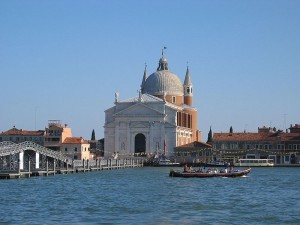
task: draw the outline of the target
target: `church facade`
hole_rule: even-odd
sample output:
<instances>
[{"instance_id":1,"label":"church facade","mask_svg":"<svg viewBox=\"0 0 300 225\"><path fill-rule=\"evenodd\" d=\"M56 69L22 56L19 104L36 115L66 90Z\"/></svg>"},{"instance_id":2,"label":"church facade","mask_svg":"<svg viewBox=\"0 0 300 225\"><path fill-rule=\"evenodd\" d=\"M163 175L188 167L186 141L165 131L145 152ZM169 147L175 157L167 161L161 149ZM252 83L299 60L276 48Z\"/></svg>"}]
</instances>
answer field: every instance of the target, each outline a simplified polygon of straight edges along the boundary
<instances>
[{"instance_id":1,"label":"church facade","mask_svg":"<svg viewBox=\"0 0 300 225\"><path fill-rule=\"evenodd\" d=\"M138 96L125 100L120 100L116 92L114 106L105 111L104 138L104 157L110 157L117 152L120 156L139 155L149 155L157 153L163 153L170 156L174 153L174 148L183 145L196 141L201 141L201 133L197 128L197 109L192 105L193 95L193 87L188 66L186 71L184 83L183 84L178 76L169 70L168 62L162 53L157 71L148 76L145 68L142 80L141 88Z\"/></svg>"}]
</instances>

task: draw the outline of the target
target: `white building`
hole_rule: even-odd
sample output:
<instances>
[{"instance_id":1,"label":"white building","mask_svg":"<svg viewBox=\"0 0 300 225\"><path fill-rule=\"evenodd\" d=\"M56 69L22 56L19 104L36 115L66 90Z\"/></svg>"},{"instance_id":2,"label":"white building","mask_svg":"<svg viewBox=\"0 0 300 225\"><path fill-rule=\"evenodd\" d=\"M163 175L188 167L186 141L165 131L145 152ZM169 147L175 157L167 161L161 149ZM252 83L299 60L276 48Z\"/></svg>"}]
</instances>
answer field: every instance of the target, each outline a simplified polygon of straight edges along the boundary
<instances>
[{"instance_id":1,"label":"white building","mask_svg":"<svg viewBox=\"0 0 300 225\"><path fill-rule=\"evenodd\" d=\"M90 144L81 137L67 137L61 145L61 153L67 155L67 156L76 160L83 160L81 159L87 160L92 159L90 155Z\"/></svg>"},{"instance_id":2,"label":"white building","mask_svg":"<svg viewBox=\"0 0 300 225\"><path fill-rule=\"evenodd\" d=\"M165 153L168 155L172 155L174 151L174 147L201 140L201 132L197 130L197 109L192 106L193 88L188 67L183 85L181 81L177 75L169 71L167 59L163 57L159 60L159 65L156 72L147 77L146 68L145 69L139 96L129 99L120 101L117 92L115 96L115 105L105 111L104 140L104 157L110 157L117 151L119 155L150 154L157 152Z\"/></svg>"}]
</instances>

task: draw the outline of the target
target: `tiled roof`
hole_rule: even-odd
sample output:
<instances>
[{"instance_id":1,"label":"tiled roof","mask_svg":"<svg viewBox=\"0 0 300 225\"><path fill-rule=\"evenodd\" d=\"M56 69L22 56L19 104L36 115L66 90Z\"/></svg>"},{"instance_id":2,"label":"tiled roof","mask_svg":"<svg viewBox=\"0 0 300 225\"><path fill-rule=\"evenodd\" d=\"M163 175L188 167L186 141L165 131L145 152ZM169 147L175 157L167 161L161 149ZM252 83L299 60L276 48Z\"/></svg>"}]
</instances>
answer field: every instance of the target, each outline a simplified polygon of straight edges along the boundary
<instances>
[{"instance_id":1,"label":"tiled roof","mask_svg":"<svg viewBox=\"0 0 300 225\"><path fill-rule=\"evenodd\" d=\"M213 147L209 144L202 142L195 141L184 145L178 146L174 149L181 150L179 149L195 148L209 148Z\"/></svg>"},{"instance_id":2,"label":"tiled roof","mask_svg":"<svg viewBox=\"0 0 300 225\"><path fill-rule=\"evenodd\" d=\"M277 140L279 141L283 141L300 140L300 133L290 133L276 132L274 133L214 133L213 137L213 141L273 141Z\"/></svg>"},{"instance_id":3,"label":"tiled roof","mask_svg":"<svg viewBox=\"0 0 300 225\"><path fill-rule=\"evenodd\" d=\"M82 137L68 137L64 140L63 144L88 144L87 140L86 142Z\"/></svg>"},{"instance_id":4,"label":"tiled roof","mask_svg":"<svg viewBox=\"0 0 300 225\"><path fill-rule=\"evenodd\" d=\"M14 128L11 129L4 132L0 133L0 136L8 136L12 135L19 136L42 136L44 135L44 131L43 130L31 131L26 130L18 129L14 127Z\"/></svg>"}]
</instances>

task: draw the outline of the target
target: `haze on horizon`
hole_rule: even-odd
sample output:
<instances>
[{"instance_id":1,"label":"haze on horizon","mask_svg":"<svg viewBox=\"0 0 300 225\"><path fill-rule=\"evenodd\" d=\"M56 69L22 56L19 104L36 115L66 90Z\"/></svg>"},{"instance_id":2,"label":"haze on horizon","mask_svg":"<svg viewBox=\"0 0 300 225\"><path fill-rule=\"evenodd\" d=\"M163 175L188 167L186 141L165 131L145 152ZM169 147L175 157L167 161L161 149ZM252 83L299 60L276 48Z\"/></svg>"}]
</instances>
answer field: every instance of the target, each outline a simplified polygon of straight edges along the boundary
<instances>
[{"instance_id":1,"label":"haze on horizon","mask_svg":"<svg viewBox=\"0 0 300 225\"><path fill-rule=\"evenodd\" d=\"M183 82L188 61L194 89L193 105L198 109L198 128L203 131L203 141L207 141L207 134L211 125L213 132L228 132L231 125L234 131L242 131L257 132L257 127L269 126L284 130L292 124L300 123L299 89L300 77L300 16L299 12L300 2L296 0L280 1L241 1L237 0L223 1L199 1L195 0L181 1L137 1L133 0L123 1L71 1L67 0L57 1L12 1L0 1L0 77L1 83L0 132L16 127L24 130L44 129L50 120L60 120L72 128L73 136L82 136L86 139L90 139L92 130L95 129L97 139L103 138L104 110L113 106L115 92L119 92L121 100L136 96L141 83L145 64L149 75L156 70L162 49L165 45L170 70L177 74Z\"/></svg>"}]
</instances>

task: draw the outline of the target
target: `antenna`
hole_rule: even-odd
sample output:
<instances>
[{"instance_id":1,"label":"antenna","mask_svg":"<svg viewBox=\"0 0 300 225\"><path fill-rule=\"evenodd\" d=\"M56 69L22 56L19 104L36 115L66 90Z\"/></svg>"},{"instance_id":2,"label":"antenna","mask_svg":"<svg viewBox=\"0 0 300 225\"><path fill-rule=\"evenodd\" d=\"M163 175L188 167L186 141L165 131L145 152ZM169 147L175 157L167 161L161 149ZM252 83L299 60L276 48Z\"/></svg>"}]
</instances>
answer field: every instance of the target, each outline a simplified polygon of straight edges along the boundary
<instances>
[{"instance_id":1,"label":"antenna","mask_svg":"<svg viewBox=\"0 0 300 225\"><path fill-rule=\"evenodd\" d=\"M36 123L37 111L37 107L35 107L35 131L36 129Z\"/></svg>"},{"instance_id":2,"label":"antenna","mask_svg":"<svg viewBox=\"0 0 300 225\"><path fill-rule=\"evenodd\" d=\"M283 115L284 122L283 120L284 124L283 125L284 127L284 131L286 131L286 118L287 114L285 113L281 115Z\"/></svg>"}]
</instances>

